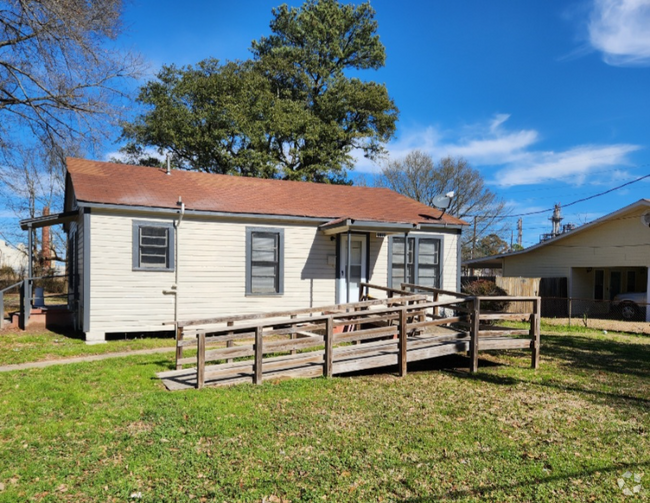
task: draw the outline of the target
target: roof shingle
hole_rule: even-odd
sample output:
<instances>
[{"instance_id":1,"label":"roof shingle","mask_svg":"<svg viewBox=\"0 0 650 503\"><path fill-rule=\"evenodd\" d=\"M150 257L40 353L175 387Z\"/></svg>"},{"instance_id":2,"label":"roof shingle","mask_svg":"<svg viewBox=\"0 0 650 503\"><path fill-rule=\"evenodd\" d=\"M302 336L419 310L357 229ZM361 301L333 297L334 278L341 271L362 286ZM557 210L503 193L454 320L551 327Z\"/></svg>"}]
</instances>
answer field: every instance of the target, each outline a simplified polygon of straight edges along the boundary
<instances>
[{"instance_id":1,"label":"roof shingle","mask_svg":"<svg viewBox=\"0 0 650 503\"><path fill-rule=\"evenodd\" d=\"M336 185L231 176L188 171L174 170L168 175L161 169L72 158L67 158L67 165L75 195L78 201L93 203L164 208L177 208L177 202L180 195L187 209L200 211L307 217L328 219L345 218L383 222L412 223L436 223L458 225L466 225L464 221L442 212L385 188Z\"/></svg>"}]
</instances>

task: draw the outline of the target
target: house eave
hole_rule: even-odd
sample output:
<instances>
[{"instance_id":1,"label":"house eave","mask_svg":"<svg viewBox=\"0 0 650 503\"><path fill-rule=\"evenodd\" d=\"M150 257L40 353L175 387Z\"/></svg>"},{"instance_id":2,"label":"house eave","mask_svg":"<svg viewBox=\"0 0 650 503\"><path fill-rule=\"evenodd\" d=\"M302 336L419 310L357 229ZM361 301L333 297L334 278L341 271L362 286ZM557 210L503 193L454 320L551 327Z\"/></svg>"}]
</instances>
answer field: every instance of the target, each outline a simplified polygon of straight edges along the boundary
<instances>
[{"instance_id":1,"label":"house eave","mask_svg":"<svg viewBox=\"0 0 650 503\"><path fill-rule=\"evenodd\" d=\"M387 222L356 220L349 218L342 218L321 224L318 229L326 235L333 235L351 232L378 232L388 234L401 234L420 229L419 224L409 223Z\"/></svg>"}]
</instances>

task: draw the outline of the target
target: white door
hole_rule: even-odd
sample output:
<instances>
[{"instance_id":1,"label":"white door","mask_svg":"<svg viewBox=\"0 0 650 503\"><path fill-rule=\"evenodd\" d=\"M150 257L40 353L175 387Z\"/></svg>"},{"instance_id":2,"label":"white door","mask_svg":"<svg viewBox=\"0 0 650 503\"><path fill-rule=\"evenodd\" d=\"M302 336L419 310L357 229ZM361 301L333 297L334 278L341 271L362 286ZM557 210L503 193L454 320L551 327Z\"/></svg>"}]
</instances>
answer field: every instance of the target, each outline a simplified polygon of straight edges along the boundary
<instances>
[{"instance_id":1,"label":"white door","mask_svg":"<svg viewBox=\"0 0 650 503\"><path fill-rule=\"evenodd\" d=\"M350 235L350 253L349 282L348 279L348 269L347 265L348 257L348 236L344 234L340 237L339 258L339 265L340 265L337 296L337 303L358 302L360 293L360 283L367 281L366 246L366 237L359 235Z\"/></svg>"}]
</instances>

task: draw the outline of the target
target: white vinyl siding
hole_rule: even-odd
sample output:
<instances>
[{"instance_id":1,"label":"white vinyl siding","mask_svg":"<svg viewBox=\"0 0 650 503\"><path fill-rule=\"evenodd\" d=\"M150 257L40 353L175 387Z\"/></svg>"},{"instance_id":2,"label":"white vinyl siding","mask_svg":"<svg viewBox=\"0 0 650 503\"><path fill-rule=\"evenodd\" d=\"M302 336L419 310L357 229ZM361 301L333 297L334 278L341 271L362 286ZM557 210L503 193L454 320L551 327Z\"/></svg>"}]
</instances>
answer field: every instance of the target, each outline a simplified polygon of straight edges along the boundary
<instances>
[{"instance_id":1,"label":"white vinyl siding","mask_svg":"<svg viewBox=\"0 0 650 503\"><path fill-rule=\"evenodd\" d=\"M143 212L92 209L90 221L92 225L90 293L90 329L93 333L169 331L173 327L162 323L174 321L174 290L178 296L178 316L180 320L201 319L222 316L330 305L336 302L336 240L319 232L318 227L281 222L219 220L186 214L179 228L175 232L178 248L176 260L177 271L133 271L132 222L137 221L158 225L171 225L179 218ZM283 230L283 241L280 246L283 266L283 295L246 295L246 245L247 227L271 231ZM369 239L369 283L387 285L388 238L378 238L372 233ZM451 231L448 235L438 231L434 237L443 236L443 288L455 290L457 265L455 261L457 235ZM172 288L177 274L178 278L176 289Z\"/></svg>"},{"instance_id":2,"label":"white vinyl siding","mask_svg":"<svg viewBox=\"0 0 650 503\"><path fill-rule=\"evenodd\" d=\"M565 237L524 253L508 257L504 261L503 275L510 277L570 277L572 268L582 268L645 267L650 266L650 229L642 224L640 218L642 210L603 223L583 231L577 230Z\"/></svg>"}]
</instances>

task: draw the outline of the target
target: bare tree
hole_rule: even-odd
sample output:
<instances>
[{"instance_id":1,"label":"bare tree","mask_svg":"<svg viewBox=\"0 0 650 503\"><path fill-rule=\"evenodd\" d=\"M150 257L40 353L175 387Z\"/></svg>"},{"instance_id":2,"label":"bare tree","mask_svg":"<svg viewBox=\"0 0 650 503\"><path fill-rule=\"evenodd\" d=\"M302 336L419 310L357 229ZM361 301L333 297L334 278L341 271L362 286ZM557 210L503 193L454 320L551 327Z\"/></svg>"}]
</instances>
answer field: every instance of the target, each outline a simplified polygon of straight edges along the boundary
<instances>
[{"instance_id":1,"label":"bare tree","mask_svg":"<svg viewBox=\"0 0 650 503\"><path fill-rule=\"evenodd\" d=\"M7 0L0 9L0 188L6 208L14 210L19 217L36 216L44 206L60 205L62 187L65 157L86 148L92 150L97 143L113 134L112 125L117 125L127 94L127 81L140 73L142 66L139 57L112 49L110 45L120 32L121 0Z\"/></svg>"},{"instance_id":2,"label":"bare tree","mask_svg":"<svg viewBox=\"0 0 650 503\"><path fill-rule=\"evenodd\" d=\"M477 242L483 237L490 234L501 234L505 229L503 222L506 215L505 202L487 187L479 171L471 167L465 159L448 157L441 159L436 165L430 155L418 150L410 152L404 159L387 161L377 183L433 207L433 200L436 196L445 194L451 191L455 193L447 212L459 218L467 220L472 226L462 237L463 259L470 258Z\"/></svg>"}]
</instances>

